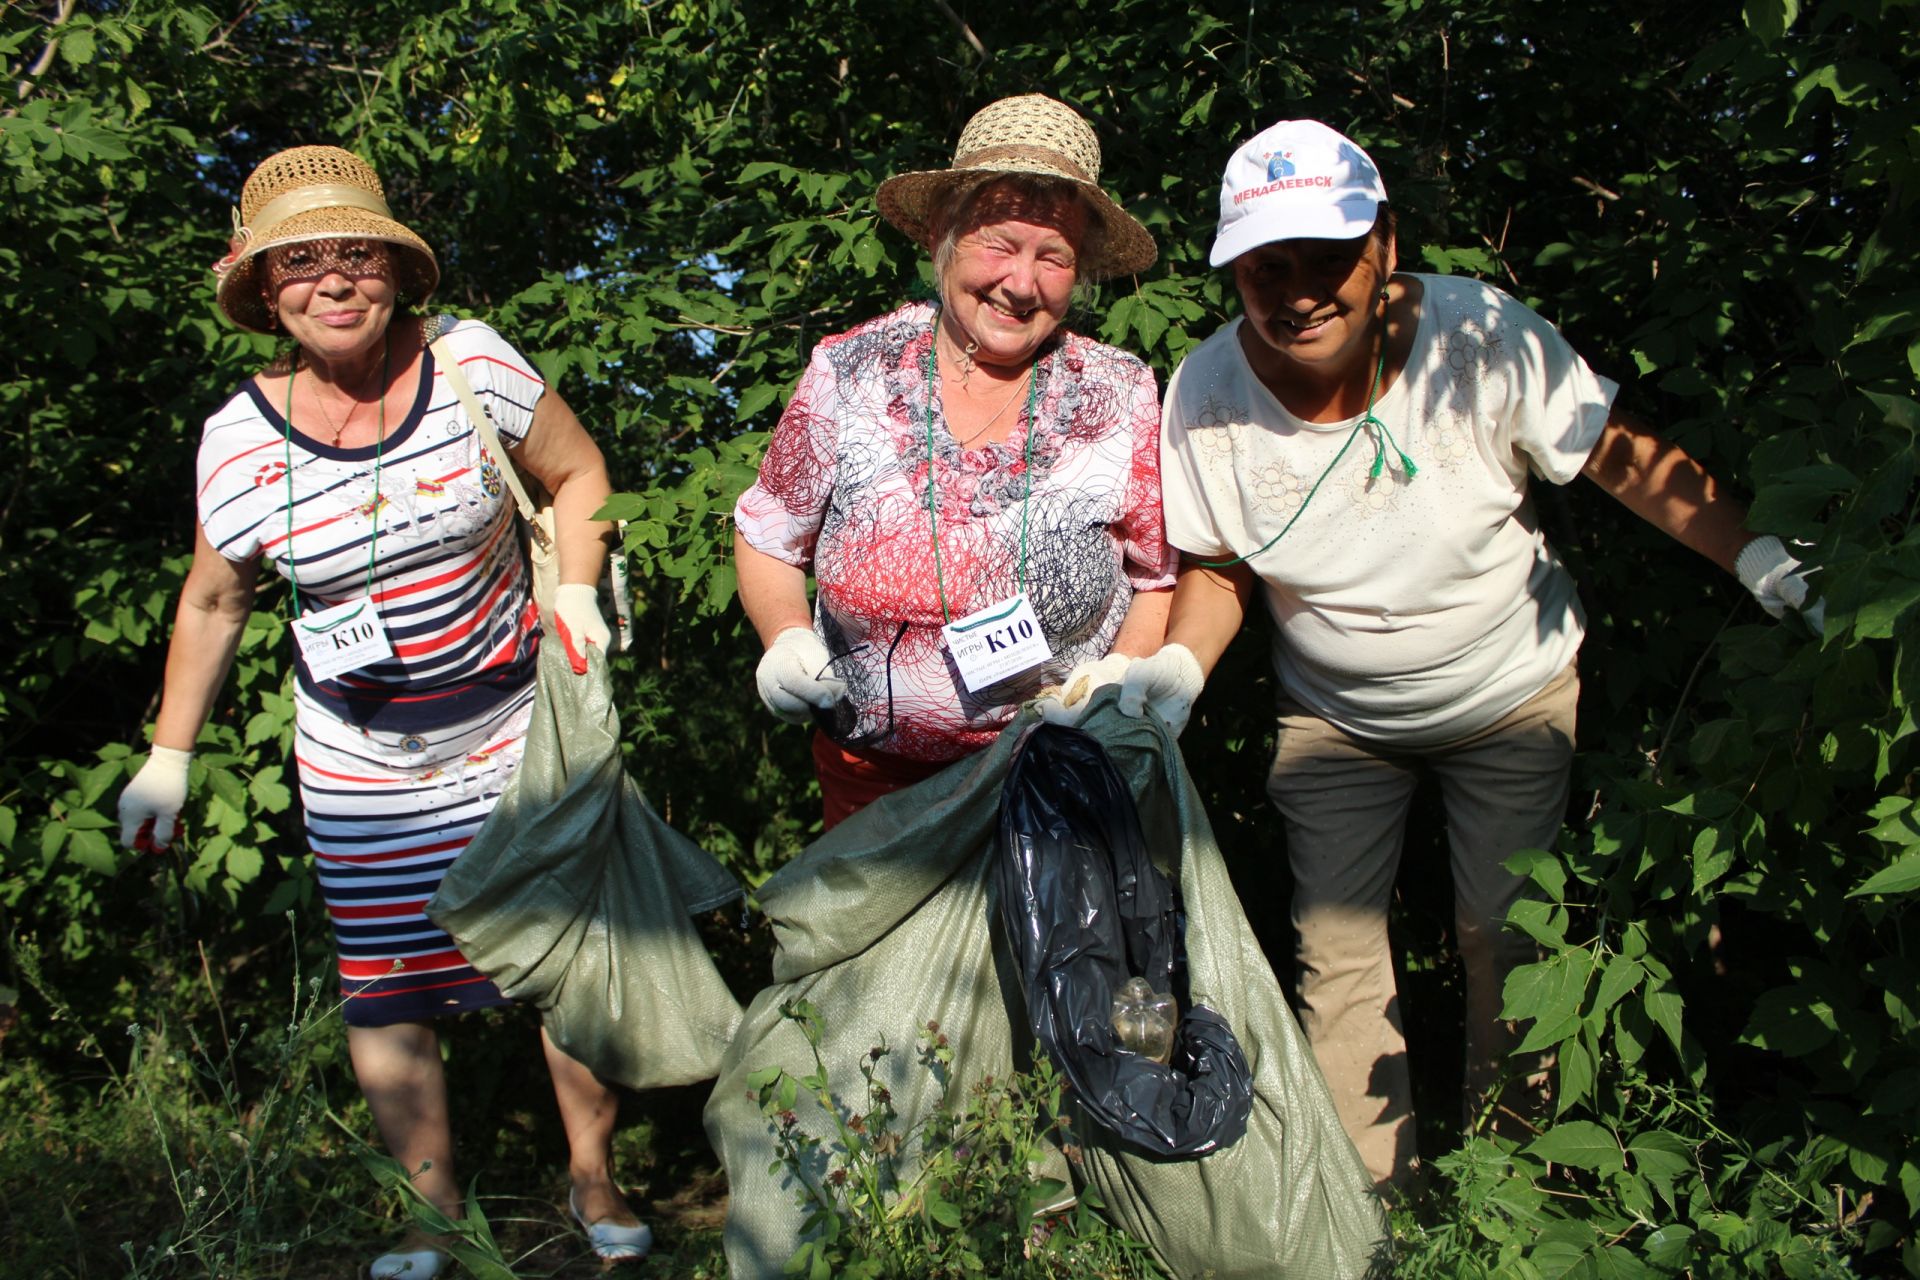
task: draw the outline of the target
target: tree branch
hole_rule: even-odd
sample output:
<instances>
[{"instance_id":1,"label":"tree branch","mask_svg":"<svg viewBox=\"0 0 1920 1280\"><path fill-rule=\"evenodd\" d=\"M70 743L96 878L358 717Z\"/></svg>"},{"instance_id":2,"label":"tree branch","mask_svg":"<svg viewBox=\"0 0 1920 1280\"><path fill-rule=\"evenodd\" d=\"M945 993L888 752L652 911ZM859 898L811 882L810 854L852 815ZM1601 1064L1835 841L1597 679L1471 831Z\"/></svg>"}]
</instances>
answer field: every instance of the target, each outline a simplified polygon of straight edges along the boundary
<instances>
[{"instance_id":1,"label":"tree branch","mask_svg":"<svg viewBox=\"0 0 1920 1280\"><path fill-rule=\"evenodd\" d=\"M935 5L983 60L989 59L991 55L979 37L951 6L948 0L931 0Z\"/></svg>"},{"instance_id":2,"label":"tree branch","mask_svg":"<svg viewBox=\"0 0 1920 1280\"><path fill-rule=\"evenodd\" d=\"M56 34L50 36L41 53L17 85L17 99L25 100L35 83L50 67L55 59L60 41L58 30L67 22L76 6L77 0L59 0L57 12L48 25Z\"/></svg>"}]
</instances>

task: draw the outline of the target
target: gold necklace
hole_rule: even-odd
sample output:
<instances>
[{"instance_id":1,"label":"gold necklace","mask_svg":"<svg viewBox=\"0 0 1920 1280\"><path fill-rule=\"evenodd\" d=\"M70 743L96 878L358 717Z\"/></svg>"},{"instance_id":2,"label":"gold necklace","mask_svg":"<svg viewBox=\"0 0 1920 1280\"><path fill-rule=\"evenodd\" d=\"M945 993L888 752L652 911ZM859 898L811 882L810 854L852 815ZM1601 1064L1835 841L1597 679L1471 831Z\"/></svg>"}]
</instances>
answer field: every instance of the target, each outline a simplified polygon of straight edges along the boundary
<instances>
[{"instance_id":1,"label":"gold necklace","mask_svg":"<svg viewBox=\"0 0 1920 1280\"><path fill-rule=\"evenodd\" d=\"M323 420L333 433L332 446L338 447L346 429L350 426L353 414L364 402L351 391L346 392L350 403L343 420L337 425L333 419L318 384L312 384L312 398L322 414ZM383 406L386 391L383 386L380 400Z\"/></svg>"},{"instance_id":2,"label":"gold necklace","mask_svg":"<svg viewBox=\"0 0 1920 1280\"><path fill-rule=\"evenodd\" d=\"M1016 383L1012 392L1002 404L983 425L963 439L956 439L955 443L959 447L964 448L986 433L1013 402L1018 399L1027 382L1033 377L1034 366L1030 365L1022 378Z\"/></svg>"}]
</instances>

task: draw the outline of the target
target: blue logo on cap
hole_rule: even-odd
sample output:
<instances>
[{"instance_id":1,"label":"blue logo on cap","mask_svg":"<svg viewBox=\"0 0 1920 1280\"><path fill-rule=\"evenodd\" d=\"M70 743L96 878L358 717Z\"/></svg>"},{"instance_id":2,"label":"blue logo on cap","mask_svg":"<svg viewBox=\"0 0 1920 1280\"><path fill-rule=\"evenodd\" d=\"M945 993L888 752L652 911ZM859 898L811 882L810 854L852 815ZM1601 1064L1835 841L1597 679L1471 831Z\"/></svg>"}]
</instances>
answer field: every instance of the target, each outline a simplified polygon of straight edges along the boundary
<instances>
[{"instance_id":1,"label":"blue logo on cap","mask_svg":"<svg viewBox=\"0 0 1920 1280\"><path fill-rule=\"evenodd\" d=\"M1276 152L1269 157L1266 175L1269 181L1280 178L1293 176L1296 171L1295 167L1290 158L1290 153L1284 152Z\"/></svg>"}]
</instances>

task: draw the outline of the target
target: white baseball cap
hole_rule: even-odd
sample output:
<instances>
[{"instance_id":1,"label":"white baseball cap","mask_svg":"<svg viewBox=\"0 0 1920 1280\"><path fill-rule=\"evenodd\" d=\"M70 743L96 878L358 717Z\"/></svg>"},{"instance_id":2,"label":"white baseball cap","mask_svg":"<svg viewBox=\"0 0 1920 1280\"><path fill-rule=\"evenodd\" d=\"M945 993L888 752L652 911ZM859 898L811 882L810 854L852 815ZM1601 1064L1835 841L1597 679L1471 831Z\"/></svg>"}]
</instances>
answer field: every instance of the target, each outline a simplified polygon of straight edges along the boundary
<instances>
[{"instance_id":1,"label":"white baseball cap","mask_svg":"<svg viewBox=\"0 0 1920 1280\"><path fill-rule=\"evenodd\" d=\"M1377 166L1359 145L1318 120L1293 120L1275 123L1241 146L1228 162L1221 186L1219 223L1209 259L1211 266L1222 267L1247 251L1272 242L1299 238L1352 239L1368 233L1387 197Z\"/></svg>"}]
</instances>

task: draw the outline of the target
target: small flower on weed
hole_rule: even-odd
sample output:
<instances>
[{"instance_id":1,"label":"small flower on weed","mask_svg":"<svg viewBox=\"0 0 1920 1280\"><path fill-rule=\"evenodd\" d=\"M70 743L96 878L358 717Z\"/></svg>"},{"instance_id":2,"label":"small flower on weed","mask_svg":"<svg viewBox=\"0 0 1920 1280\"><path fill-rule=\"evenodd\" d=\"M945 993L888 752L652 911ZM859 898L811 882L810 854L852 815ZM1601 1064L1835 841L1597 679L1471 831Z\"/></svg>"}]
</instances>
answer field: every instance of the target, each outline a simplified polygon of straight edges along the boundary
<instances>
[{"instance_id":1,"label":"small flower on weed","mask_svg":"<svg viewBox=\"0 0 1920 1280\"><path fill-rule=\"evenodd\" d=\"M843 1167L836 1167L827 1174L827 1182L836 1188L844 1185L848 1178L847 1170Z\"/></svg>"},{"instance_id":2,"label":"small flower on weed","mask_svg":"<svg viewBox=\"0 0 1920 1280\"><path fill-rule=\"evenodd\" d=\"M1084 1153L1082 1147L1077 1144L1066 1143L1061 1146L1062 1154L1073 1164L1077 1166L1084 1163Z\"/></svg>"},{"instance_id":3,"label":"small flower on weed","mask_svg":"<svg viewBox=\"0 0 1920 1280\"><path fill-rule=\"evenodd\" d=\"M783 1130L790 1131L797 1126L798 1118L795 1112L791 1110L782 1110L778 1115L778 1121Z\"/></svg>"},{"instance_id":4,"label":"small flower on weed","mask_svg":"<svg viewBox=\"0 0 1920 1280\"><path fill-rule=\"evenodd\" d=\"M856 1133L865 1134L867 1127L866 1117L857 1114L850 1117L847 1123L850 1130Z\"/></svg>"}]
</instances>

